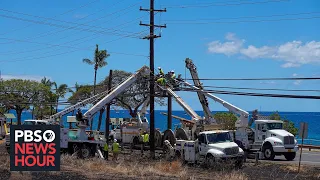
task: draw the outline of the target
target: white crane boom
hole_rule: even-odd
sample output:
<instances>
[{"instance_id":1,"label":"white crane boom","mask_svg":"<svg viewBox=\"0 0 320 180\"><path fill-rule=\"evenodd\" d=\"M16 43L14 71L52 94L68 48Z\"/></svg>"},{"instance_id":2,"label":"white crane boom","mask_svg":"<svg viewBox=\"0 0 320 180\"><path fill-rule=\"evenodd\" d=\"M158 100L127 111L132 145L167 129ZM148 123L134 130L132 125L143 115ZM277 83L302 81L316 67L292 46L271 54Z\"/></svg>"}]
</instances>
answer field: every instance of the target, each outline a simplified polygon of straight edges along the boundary
<instances>
[{"instance_id":1,"label":"white crane boom","mask_svg":"<svg viewBox=\"0 0 320 180\"><path fill-rule=\"evenodd\" d=\"M162 89L163 90L167 91L176 101L177 102L181 105L184 109L192 118L192 119L196 121L201 119L201 118L188 104L184 102L182 98L177 95L173 90L168 87L162 87L158 85L158 87Z\"/></svg>"},{"instance_id":2,"label":"white crane boom","mask_svg":"<svg viewBox=\"0 0 320 180\"><path fill-rule=\"evenodd\" d=\"M148 74L150 71L149 67L145 66L142 67L142 68L138 70L135 74L132 75L126 80L117 87L114 89L106 96L97 103L87 111L84 115L87 119L89 121L92 119L96 112L97 112L107 104L111 102L111 101L128 87L131 85L140 77Z\"/></svg>"},{"instance_id":3,"label":"white crane boom","mask_svg":"<svg viewBox=\"0 0 320 180\"><path fill-rule=\"evenodd\" d=\"M107 94L108 94L108 91L109 90L105 91L96 95L86 99L71 106L55 114L50 116L50 121L55 121L57 119L61 119L62 116L77 109L86 105L87 104L88 104L92 103L98 100Z\"/></svg>"},{"instance_id":4,"label":"white crane boom","mask_svg":"<svg viewBox=\"0 0 320 180\"><path fill-rule=\"evenodd\" d=\"M210 112L208 101L206 97L203 93L199 92L197 92L198 97L202 106L205 117L207 121L213 121L214 124L215 122L215 120L213 118L211 111ZM187 58L186 57L185 64L186 62L186 66L189 70L192 77L194 83L196 87L200 88L198 89L203 89L201 82L199 80L198 74L196 68L196 67L193 63L191 59Z\"/></svg>"},{"instance_id":5,"label":"white crane boom","mask_svg":"<svg viewBox=\"0 0 320 180\"><path fill-rule=\"evenodd\" d=\"M240 115L240 117L237 121L236 123L236 127L247 127L248 125L248 119L249 113L246 111L227 102L212 94L208 93L201 89L190 84L190 83L183 81L182 81L184 84L192 88L208 97L221 104L229 110L229 111L234 113Z\"/></svg>"}]
</instances>

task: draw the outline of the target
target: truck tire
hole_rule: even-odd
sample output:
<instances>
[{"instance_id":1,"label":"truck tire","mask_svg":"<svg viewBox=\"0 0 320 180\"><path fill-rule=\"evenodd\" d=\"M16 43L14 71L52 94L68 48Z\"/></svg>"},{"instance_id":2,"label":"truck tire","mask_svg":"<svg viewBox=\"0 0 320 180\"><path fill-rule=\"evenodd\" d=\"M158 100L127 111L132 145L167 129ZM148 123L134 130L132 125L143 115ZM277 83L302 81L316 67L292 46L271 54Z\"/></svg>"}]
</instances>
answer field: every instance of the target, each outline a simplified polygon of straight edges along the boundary
<instances>
[{"instance_id":1,"label":"truck tire","mask_svg":"<svg viewBox=\"0 0 320 180\"><path fill-rule=\"evenodd\" d=\"M264 156L267 160L274 160L275 156L275 153L274 153L272 145L268 144L265 144L263 148L263 152Z\"/></svg>"},{"instance_id":2,"label":"truck tire","mask_svg":"<svg viewBox=\"0 0 320 180\"><path fill-rule=\"evenodd\" d=\"M206 157L206 165L209 169L209 167L213 167L215 162L215 159L213 155L212 154L208 154Z\"/></svg>"},{"instance_id":3,"label":"truck tire","mask_svg":"<svg viewBox=\"0 0 320 180\"><path fill-rule=\"evenodd\" d=\"M290 161L294 160L296 156L296 152L286 152L288 153L284 153L284 155L286 159L286 160Z\"/></svg>"},{"instance_id":4,"label":"truck tire","mask_svg":"<svg viewBox=\"0 0 320 180\"><path fill-rule=\"evenodd\" d=\"M81 158L86 159L91 157L92 155L91 151L92 153L92 151L90 147L88 145L84 144L83 145L81 148L80 152Z\"/></svg>"}]
</instances>

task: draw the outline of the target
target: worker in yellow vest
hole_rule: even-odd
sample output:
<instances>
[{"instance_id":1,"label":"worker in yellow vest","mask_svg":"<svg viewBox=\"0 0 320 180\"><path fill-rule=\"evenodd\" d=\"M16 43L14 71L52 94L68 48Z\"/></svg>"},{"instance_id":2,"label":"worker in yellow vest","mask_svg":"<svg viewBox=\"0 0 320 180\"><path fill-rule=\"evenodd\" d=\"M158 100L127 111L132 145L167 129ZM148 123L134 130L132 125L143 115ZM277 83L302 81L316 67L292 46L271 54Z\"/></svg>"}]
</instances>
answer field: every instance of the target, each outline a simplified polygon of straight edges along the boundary
<instances>
[{"instance_id":1,"label":"worker in yellow vest","mask_svg":"<svg viewBox=\"0 0 320 180\"><path fill-rule=\"evenodd\" d=\"M112 146L113 155L113 159L115 162L118 158L118 155L120 150L119 149L119 144L115 138Z\"/></svg>"},{"instance_id":2,"label":"worker in yellow vest","mask_svg":"<svg viewBox=\"0 0 320 180\"><path fill-rule=\"evenodd\" d=\"M107 161L108 159L108 155L109 151L108 153L109 146L108 148L108 144L107 141L104 145L103 152L104 150L104 157Z\"/></svg>"}]
</instances>

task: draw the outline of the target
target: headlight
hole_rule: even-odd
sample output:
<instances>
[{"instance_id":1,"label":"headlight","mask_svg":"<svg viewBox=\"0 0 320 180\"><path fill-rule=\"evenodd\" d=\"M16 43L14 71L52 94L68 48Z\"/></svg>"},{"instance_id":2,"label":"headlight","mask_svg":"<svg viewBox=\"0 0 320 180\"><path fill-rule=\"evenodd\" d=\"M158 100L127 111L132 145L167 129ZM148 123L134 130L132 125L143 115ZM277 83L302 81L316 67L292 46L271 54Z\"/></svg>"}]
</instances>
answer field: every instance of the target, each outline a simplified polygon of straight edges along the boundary
<instances>
[{"instance_id":1,"label":"headlight","mask_svg":"<svg viewBox=\"0 0 320 180\"><path fill-rule=\"evenodd\" d=\"M282 142L274 142L274 146L275 144L276 146L279 145L283 145Z\"/></svg>"}]
</instances>

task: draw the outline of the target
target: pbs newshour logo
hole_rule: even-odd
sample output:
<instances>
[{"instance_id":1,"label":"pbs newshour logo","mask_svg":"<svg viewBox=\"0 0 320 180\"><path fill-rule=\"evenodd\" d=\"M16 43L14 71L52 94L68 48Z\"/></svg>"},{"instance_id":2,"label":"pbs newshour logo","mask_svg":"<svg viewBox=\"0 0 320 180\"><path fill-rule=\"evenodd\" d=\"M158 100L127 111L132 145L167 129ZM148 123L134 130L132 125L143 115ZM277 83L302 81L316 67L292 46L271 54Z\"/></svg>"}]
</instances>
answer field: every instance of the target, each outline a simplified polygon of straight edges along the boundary
<instances>
[{"instance_id":1,"label":"pbs newshour logo","mask_svg":"<svg viewBox=\"0 0 320 180\"><path fill-rule=\"evenodd\" d=\"M12 125L10 128L10 170L13 171L60 171L60 125Z\"/></svg>"}]
</instances>

